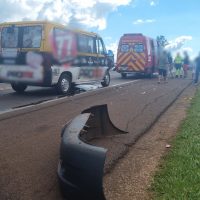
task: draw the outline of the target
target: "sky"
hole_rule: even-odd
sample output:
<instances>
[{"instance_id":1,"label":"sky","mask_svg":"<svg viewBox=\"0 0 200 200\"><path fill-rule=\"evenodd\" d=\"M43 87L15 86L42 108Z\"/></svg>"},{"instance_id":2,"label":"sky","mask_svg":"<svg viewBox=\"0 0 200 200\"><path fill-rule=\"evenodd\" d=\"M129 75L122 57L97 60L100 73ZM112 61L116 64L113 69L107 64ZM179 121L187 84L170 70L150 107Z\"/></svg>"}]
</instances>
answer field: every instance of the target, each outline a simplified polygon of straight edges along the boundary
<instances>
[{"instance_id":1,"label":"sky","mask_svg":"<svg viewBox=\"0 0 200 200\"><path fill-rule=\"evenodd\" d=\"M47 20L80 28L85 30L99 33L103 38L107 48L113 50L116 55L116 53L119 40L124 33L141 33L147 36L154 38L160 35L165 36L169 44L165 47L174 55L178 52L182 52L186 49L191 57L191 58L195 58L200 51L200 2L199 0L0 0L1 13L0 16L0 22L18 21L25 20Z\"/></svg>"}]
</instances>

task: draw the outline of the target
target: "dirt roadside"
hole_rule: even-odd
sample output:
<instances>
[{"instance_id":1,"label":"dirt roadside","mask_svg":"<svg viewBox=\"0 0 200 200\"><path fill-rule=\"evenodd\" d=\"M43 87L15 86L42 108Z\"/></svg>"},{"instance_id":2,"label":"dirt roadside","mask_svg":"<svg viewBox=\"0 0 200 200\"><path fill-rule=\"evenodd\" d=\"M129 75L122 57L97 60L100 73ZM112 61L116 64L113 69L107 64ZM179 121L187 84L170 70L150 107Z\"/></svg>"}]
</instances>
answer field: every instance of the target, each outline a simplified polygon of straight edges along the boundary
<instances>
[{"instance_id":1,"label":"dirt roadside","mask_svg":"<svg viewBox=\"0 0 200 200\"><path fill-rule=\"evenodd\" d=\"M152 180L153 176L159 165L160 158L170 150L166 146L174 137L182 120L186 117L186 111L190 105L191 100L195 94L196 88L192 85L186 89L169 109L164 113L150 130L142 137L137 141L137 143L129 148L129 152L117 163L112 171L104 176L104 192L107 200L147 200L152 199L152 195L148 189Z\"/></svg>"}]
</instances>

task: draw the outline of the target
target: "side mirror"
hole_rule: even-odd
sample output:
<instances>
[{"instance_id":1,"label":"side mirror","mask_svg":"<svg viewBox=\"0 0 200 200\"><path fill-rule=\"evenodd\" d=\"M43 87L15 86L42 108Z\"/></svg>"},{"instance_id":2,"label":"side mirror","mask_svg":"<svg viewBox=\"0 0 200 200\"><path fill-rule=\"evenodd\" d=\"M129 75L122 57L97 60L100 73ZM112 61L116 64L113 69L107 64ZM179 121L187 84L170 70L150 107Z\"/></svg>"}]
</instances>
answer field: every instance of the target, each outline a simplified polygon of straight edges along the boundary
<instances>
[{"instance_id":1,"label":"side mirror","mask_svg":"<svg viewBox=\"0 0 200 200\"><path fill-rule=\"evenodd\" d=\"M114 54L112 50L108 50L107 55L110 57L114 56Z\"/></svg>"},{"instance_id":2,"label":"side mirror","mask_svg":"<svg viewBox=\"0 0 200 200\"><path fill-rule=\"evenodd\" d=\"M112 50L108 50L107 55L108 60L108 64L109 68L115 67L114 66L114 54Z\"/></svg>"}]
</instances>

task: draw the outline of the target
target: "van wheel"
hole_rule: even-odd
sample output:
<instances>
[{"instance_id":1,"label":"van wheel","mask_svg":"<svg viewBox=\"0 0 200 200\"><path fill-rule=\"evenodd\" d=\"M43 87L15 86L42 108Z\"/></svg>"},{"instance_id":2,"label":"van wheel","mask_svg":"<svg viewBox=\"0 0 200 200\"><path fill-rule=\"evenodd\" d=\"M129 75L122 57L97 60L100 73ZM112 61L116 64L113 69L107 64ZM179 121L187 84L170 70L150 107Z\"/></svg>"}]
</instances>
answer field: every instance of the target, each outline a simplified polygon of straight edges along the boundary
<instances>
[{"instance_id":1,"label":"van wheel","mask_svg":"<svg viewBox=\"0 0 200 200\"><path fill-rule=\"evenodd\" d=\"M60 77L56 87L57 91L59 94L63 94L65 95L70 93L71 91L71 84L72 86L71 82L71 78L70 76L66 74L62 74L61 77Z\"/></svg>"},{"instance_id":2,"label":"van wheel","mask_svg":"<svg viewBox=\"0 0 200 200\"><path fill-rule=\"evenodd\" d=\"M121 73L121 77L124 78L128 77L127 76L127 74L125 73Z\"/></svg>"},{"instance_id":3,"label":"van wheel","mask_svg":"<svg viewBox=\"0 0 200 200\"><path fill-rule=\"evenodd\" d=\"M103 82L101 82L101 84L104 88L105 87L109 86L110 82L110 75L109 71L107 71L104 77Z\"/></svg>"},{"instance_id":4,"label":"van wheel","mask_svg":"<svg viewBox=\"0 0 200 200\"><path fill-rule=\"evenodd\" d=\"M20 83L12 83L11 85L12 89L16 91L18 93L23 93L27 87L27 85Z\"/></svg>"}]
</instances>

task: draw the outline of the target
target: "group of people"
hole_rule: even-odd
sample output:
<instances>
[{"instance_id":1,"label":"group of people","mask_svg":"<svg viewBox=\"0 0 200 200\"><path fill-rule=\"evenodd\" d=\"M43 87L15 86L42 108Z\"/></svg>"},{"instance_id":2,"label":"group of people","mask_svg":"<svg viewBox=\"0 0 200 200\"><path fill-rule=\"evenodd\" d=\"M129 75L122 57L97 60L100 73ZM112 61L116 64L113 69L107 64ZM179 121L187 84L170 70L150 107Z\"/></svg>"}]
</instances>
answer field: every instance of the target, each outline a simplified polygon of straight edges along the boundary
<instances>
[{"instance_id":1,"label":"group of people","mask_svg":"<svg viewBox=\"0 0 200 200\"><path fill-rule=\"evenodd\" d=\"M167 76L169 76L171 78L187 78L188 76L188 70L191 69L192 69L192 79L193 79L195 84L199 83L198 82L200 70L200 52L198 56L194 61L194 64L191 63L189 57L188 53L185 50L184 55L183 59L180 54L181 53L177 53L173 61L171 54L165 51L163 51L160 56L159 58L158 73L159 71L158 82L160 84L162 79L165 82L167 82Z\"/></svg>"}]
</instances>

